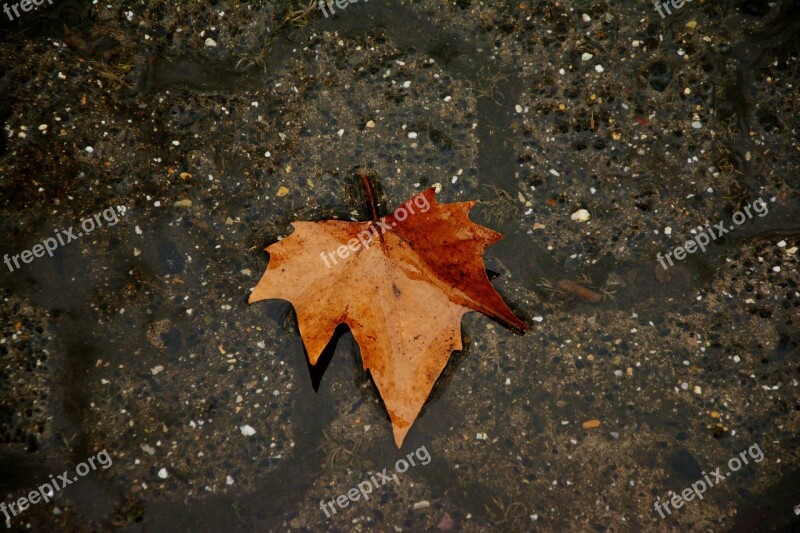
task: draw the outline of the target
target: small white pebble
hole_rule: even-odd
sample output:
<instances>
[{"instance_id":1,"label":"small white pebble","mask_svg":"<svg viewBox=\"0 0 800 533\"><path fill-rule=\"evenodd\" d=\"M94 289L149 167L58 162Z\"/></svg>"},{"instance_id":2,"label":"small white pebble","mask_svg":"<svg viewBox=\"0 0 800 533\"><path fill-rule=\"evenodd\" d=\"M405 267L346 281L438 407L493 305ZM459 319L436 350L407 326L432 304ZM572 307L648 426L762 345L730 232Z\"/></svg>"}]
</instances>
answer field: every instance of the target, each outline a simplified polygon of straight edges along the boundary
<instances>
[{"instance_id":1,"label":"small white pebble","mask_svg":"<svg viewBox=\"0 0 800 533\"><path fill-rule=\"evenodd\" d=\"M168 477L168 473L166 468L161 468L158 472L158 477L162 479L166 479Z\"/></svg>"},{"instance_id":2,"label":"small white pebble","mask_svg":"<svg viewBox=\"0 0 800 533\"><path fill-rule=\"evenodd\" d=\"M217 45L216 41L213 39L209 37L205 39L205 43L204 43L206 47L216 47Z\"/></svg>"},{"instance_id":3,"label":"small white pebble","mask_svg":"<svg viewBox=\"0 0 800 533\"><path fill-rule=\"evenodd\" d=\"M589 14L583 13L582 16L582 20L585 22L590 22L591 20L591 18Z\"/></svg>"},{"instance_id":4,"label":"small white pebble","mask_svg":"<svg viewBox=\"0 0 800 533\"><path fill-rule=\"evenodd\" d=\"M691 124L691 126L695 129L700 129L702 126L701 122L697 121L693 121Z\"/></svg>"},{"instance_id":5,"label":"small white pebble","mask_svg":"<svg viewBox=\"0 0 800 533\"><path fill-rule=\"evenodd\" d=\"M340 137L342 137L345 131L344 129L340 129L339 131L338 129L337 135Z\"/></svg>"},{"instance_id":6,"label":"small white pebble","mask_svg":"<svg viewBox=\"0 0 800 533\"><path fill-rule=\"evenodd\" d=\"M741 358L737 355L736 354L733 358L733 360L735 363L739 363L741 360Z\"/></svg>"},{"instance_id":7,"label":"small white pebble","mask_svg":"<svg viewBox=\"0 0 800 533\"><path fill-rule=\"evenodd\" d=\"M240 427L241 434L246 437L252 436L256 433L255 429L248 425L244 425Z\"/></svg>"},{"instance_id":8,"label":"small white pebble","mask_svg":"<svg viewBox=\"0 0 800 533\"><path fill-rule=\"evenodd\" d=\"M672 228L669 226L668 226L664 228L664 234L667 235L671 235L672 233Z\"/></svg>"},{"instance_id":9,"label":"small white pebble","mask_svg":"<svg viewBox=\"0 0 800 533\"><path fill-rule=\"evenodd\" d=\"M411 139L416 139L418 136L416 132L409 132L408 134L408 138Z\"/></svg>"},{"instance_id":10,"label":"small white pebble","mask_svg":"<svg viewBox=\"0 0 800 533\"><path fill-rule=\"evenodd\" d=\"M778 247L783 248L787 245L787 242L784 240L782 240L777 243L777 245Z\"/></svg>"},{"instance_id":11,"label":"small white pebble","mask_svg":"<svg viewBox=\"0 0 800 533\"><path fill-rule=\"evenodd\" d=\"M587 209L580 209L575 212L571 214L570 219L577 222L584 222L589 220L591 216Z\"/></svg>"},{"instance_id":12,"label":"small white pebble","mask_svg":"<svg viewBox=\"0 0 800 533\"><path fill-rule=\"evenodd\" d=\"M700 386L696 385L695 385L693 389L693 392L696 394L702 394L702 390Z\"/></svg>"},{"instance_id":13,"label":"small white pebble","mask_svg":"<svg viewBox=\"0 0 800 533\"><path fill-rule=\"evenodd\" d=\"M87 146L85 149L86 152L91 154L92 152L93 154L94 150L92 146Z\"/></svg>"},{"instance_id":14,"label":"small white pebble","mask_svg":"<svg viewBox=\"0 0 800 533\"><path fill-rule=\"evenodd\" d=\"M404 81L402 85L405 88L409 88L411 85L411 81Z\"/></svg>"},{"instance_id":15,"label":"small white pebble","mask_svg":"<svg viewBox=\"0 0 800 533\"><path fill-rule=\"evenodd\" d=\"M781 271L781 267L779 266L775 266L771 269L775 272L779 272Z\"/></svg>"},{"instance_id":16,"label":"small white pebble","mask_svg":"<svg viewBox=\"0 0 800 533\"><path fill-rule=\"evenodd\" d=\"M593 54L586 52L584 52L581 57L582 61L588 61L592 59L594 57Z\"/></svg>"},{"instance_id":17,"label":"small white pebble","mask_svg":"<svg viewBox=\"0 0 800 533\"><path fill-rule=\"evenodd\" d=\"M595 68L596 72L600 73L604 72L604 68L599 64L595 66Z\"/></svg>"},{"instance_id":18,"label":"small white pebble","mask_svg":"<svg viewBox=\"0 0 800 533\"><path fill-rule=\"evenodd\" d=\"M227 476L226 477L226 485L233 485L234 483L234 479L229 475Z\"/></svg>"},{"instance_id":19,"label":"small white pebble","mask_svg":"<svg viewBox=\"0 0 800 533\"><path fill-rule=\"evenodd\" d=\"M515 111L518 113L522 113L522 109L521 105L517 104L515 107Z\"/></svg>"}]
</instances>

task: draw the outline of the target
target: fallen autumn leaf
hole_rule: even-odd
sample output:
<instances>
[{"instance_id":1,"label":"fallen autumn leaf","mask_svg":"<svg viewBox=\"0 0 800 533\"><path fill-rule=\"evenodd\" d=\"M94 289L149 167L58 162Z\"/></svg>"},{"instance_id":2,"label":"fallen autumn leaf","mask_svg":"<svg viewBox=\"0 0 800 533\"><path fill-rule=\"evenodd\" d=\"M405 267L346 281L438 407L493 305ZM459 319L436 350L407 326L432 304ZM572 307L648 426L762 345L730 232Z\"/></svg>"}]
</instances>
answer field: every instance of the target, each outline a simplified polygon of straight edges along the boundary
<instances>
[{"instance_id":1,"label":"fallen autumn leaf","mask_svg":"<svg viewBox=\"0 0 800 533\"><path fill-rule=\"evenodd\" d=\"M378 219L370 186L364 177L373 213L371 222L322 221L293 223L294 233L264 249L271 255L268 268L250 296L249 303L267 299L282 299L291 302L297 314L299 330L311 364L315 366L338 324L347 324L360 348L364 367L370 372L389 413L397 446L401 445L453 351L462 349L460 325L463 314L471 310L478 311L519 332L527 328L509 309L489 281L483 265L483 250L502 238L501 234L469 221L468 213L476 201L448 204L436 204L433 188L418 194L389 216ZM347 249L346 260L328 269L319 259L343 247ZM366 232L378 240L370 246L351 246ZM415 212L413 206L424 200L431 207L424 212ZM378 228L391 230L379 233Z\"/></svg>"}]
</instances>

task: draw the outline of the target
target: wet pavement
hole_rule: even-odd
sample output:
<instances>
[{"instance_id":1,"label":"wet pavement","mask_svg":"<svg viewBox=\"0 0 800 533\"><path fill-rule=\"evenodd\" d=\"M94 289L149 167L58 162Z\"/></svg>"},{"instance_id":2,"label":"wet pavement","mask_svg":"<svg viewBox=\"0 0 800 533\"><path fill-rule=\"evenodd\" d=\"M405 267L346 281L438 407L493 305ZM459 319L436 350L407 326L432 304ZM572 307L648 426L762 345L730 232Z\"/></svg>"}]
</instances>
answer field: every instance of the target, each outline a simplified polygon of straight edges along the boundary
<instances>
[{"instance_id":1,"label":"wet pavement","mask_svg":"<svg viewBox=\"0 0 800 533\"><path fill-rule=\"evenodd\" d=\"M122 531L641 531L792 531L800 526L800 358L798 107L800 11L795 2L690 2L663 18L646 2L431 2L370 0L327 17L300 2L252 3L80 2L54 0L11 20L0 11L0 252L0 328L0 502L10 503L106 449L112 461L3 523L14 530ZM485 254L493 284L530 330L522 337L473 312L462 320L465 351L454 354L400 451L395 447L387 414L349 332L341 331L322 369L309 369L291 305L276 300L247 306L248 296L269 262L263 248L290 233L292 220L368 219L356 177L362 171L374 177L385 214L424 188L436 185L438 202L479 200L470 217L506 236ZM320 507L423 446L432 458L329 517ZM733 229L663 270L659 259L720 222ZM718 469L731 473L662 518L656 508ZM35 247L62 238L51 254Z\"/></svg>"}]
</instances>

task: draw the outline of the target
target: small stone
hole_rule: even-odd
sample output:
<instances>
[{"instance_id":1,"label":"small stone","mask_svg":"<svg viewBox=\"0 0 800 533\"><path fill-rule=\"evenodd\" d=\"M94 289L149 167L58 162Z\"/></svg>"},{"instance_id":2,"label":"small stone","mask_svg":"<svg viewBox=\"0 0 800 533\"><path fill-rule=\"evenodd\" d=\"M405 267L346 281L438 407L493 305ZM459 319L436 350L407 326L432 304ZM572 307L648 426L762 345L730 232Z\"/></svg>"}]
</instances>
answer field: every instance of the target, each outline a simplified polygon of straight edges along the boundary
<instances>
[{"instance_id":1,"label":"small stone","mask_svg":"<svg viewBox=\"0 0 800 533\"><path fill-rule=\"evenodd\" d=\"M798 248L797 246L793 246L793 247L786 249L785 252L787 255L791 255L795 254L798 250Z\"/></svg>"},{"instance_id":2,"label":"small stone","mask_svg":"<svg viewBox=\"0 0 800 533\"><path fill-rule=\"evenodd\" d=\"M733 356L733 360L735 363L739 363L741 360L741 359L738 355L734 355L736 356Z\"/></svg>"},{"instance_id":3,"label":"small stone","mask_svg":"<svg viewBox=\"0 0 800 533\"><path fill-rule=\"evenodd\" d=\"M696 28L697 24L696 20L690 20L686 25L687 28L692 29L692 30Z\"/></svg>"},{"instance_id":4,"label":"small stone","mask_svg":"<svg viewBox=\"0 0 800 533\"><path fill-rule=\"evenodd\" d=\"M696 394L702 394L702 390L700 386L696 385L693 388L693 392Z\"/></svg>"},{"instance_id":5,"label":"small stone","mask_svg":"<svg viewBox=\"0 0 800 533\"><path fill-rule=\"evenodd\" d=\"M209 37L205 39L205 43L204 43L206 47L216 47L217 45L216 41L213 39Z\"/></svg>"},{"instance_id":6,"label":"small stone","mask_svg":"<svg viewBox=\"0 0 800 533\"><path fill-rule=\"evenodd\" d=\"M169 474L168 473L166 468L161 468L158 472L158 477L162 479L167 479Z\"/></svg>"},{"instance_id":7,"label":"small stone","mask_svg":"<svg viewBox=\"0 0 800 533\"><path fill-rule=\"evenodd\" d=\"M604 72L604 69L602 65L599 64L595 66L595 68L596 72L600 73Z\"/></svg>"},{"instance_id":8,"label":"small stone","mask_svg":"<svg viewBox=\"0 0 800 533\"><path fill-rule=\"evenodd\" d=\"M585 429L593 429L601 426L601 421L597 419L591 419L582 423L582 428Z\"/></svg>"},{"instance_id":9,"label":"small stone","mask_svg":"<svg viewBox=\"0 0 800 533\"><path fill-rule=\"evenodd\" d=\"M184 207L188 208L192 207L192 200L188 199L183 199L175 202L174 202L173 206L176 207Z\"/></svg>"},{"instance_id":10,"label":"small stone","mask_svg":"<svg viewBox=\"0 0 800 533\"><path fill-rule=\"evenodd\" d=\"M255 429L248 425L244 425L239 428L243 436L248 437L254 435L256 433Z\"/></svg>"},{"instance_id":11,"label":"small stone","mask_svg":"<svg viewBox=\"0 0 800 533\"><path fill-rule=\"evenodd\" d=\"M591 216L588 210L584 209L580 209L573 213L572 213L570 217L572 221L581 222L585 222L589 220Z\"/></svg>"},{"instance_id":12,"label":"small stone","mask_svg":"<svg viewBox=\"0 0 800 533\"><path fill-rule=\"evenodd\" d=\"M710 414L711 417L717 419L718 419L722 416L721 415L719 412L715 411L711 411Z\"/></svg>"},{"instance_id":13,"label":"small stone","mask_svg":"<svg viewBox=\"0 0 800 533\"><path fill-rule=\"evenodd\" d=\"M783 248L787 245L787 242L784 240L782 240L777 243L777 245L778 247Z\"/></svg>"},{"instance_id":14,"label":"small stone","mask_svg":"<svg viewBox=\"0 0 800 533\"><path fill-rule=\"evenodd\" d=\"M700 129L702 127L702 123L698 121L693 121L691 124L692 128L696 129Z\"/></svg>"},{"instance_id":15,"label":"small stone","mask_svg":"<svg viewBox=\"0 0 800 533\"><path fill-rule=\"evenodd\" d=\"M408 134L408 138L411 139L416 139L418 136L419 135L415 132L409 132Z\"/></svg>"},{"instance_id":16,"label":"small stone","mask_svg":"<svg viewBox=\"0 0 800 533\"><path fill-rule=\"evenodd\" d=\"M671 235L672 233L672 228L669 226L668 226L664 228L664 234L667 235Z\"/></svg>"},{"instance_id":17,"label":"small stone","mask_svg":"<svg viewBox=\"0 0 800 533\"><path fill-rule=\"evenodd\" d=\"M366 124L366 127L371 129L372 127L373 129L376 125L376 124L373 120L369 120Z\"/></svg>"},{"instance_id":18,"label":"small stone","mask_svg":"<svg viewBox=\"0 0 800 533\"><path fill-rule=\"evenodd\" d=\"M402 85L405 88L409 88L411 85L411 81L404 81Z\"/></svg>"},{"instance_id":19,"label":"small stone","mask_svg":"<svg viewBox=\"0 0 800 533\"><path fill-rule=\"evenodd\" d=\"M87 146L85 149L86 152L90 154L94 152L94 150L92 146Z\"/></svg>"},{"instance_id":20,"label":"small stone","mask_svg":"<svg viewBox=\"0 0 800 533\"><path fill-rule=\"evenodd\" d=\"M583 13L582 16L582 20L585 22L590 22L591 20L591 18L589 14Z\"/></svg>"},{"instance_id":21,"label":"small stone","mask_svg":"<svg viewBox=\"0 0 800 533\"><path fill-rule=\"evenodd\" d=\"M226 477L226 485L233 485L234 483L234 479L229 475L227 476Z\"/></svg>"},{"instance_id":22,"label":"small stone","mask_svg":"<svg viewBox=\"0 0 800 533\"><path fill-rule=\"evenodd\" d=\"M619 437L619 433L617 432L610 432L611 437L615 439L618 439Z\"/></svg>"},{"instance_id":23,"label":"small stone","mask_svg":"<svg viewBox=\"0 0 800 533\"><path fill-rule=\"evenodd\" d=\"M425 500L414 503L413 508L415 510L424 509L430 507L430 503L426 500Z\"/></svg>"},{"instance_id":24,"label":"small stone","mask_svg":"<svg viewBox=\"0 0 800 533\"><path fill-rule=\"evenodd\" d=\"M163 371L164 369L165 368L161 365L154 366L156 367L151 368L151 373L152 375L156 375Z\"/></svg>"},{"instance_id":25,"label":"small stone","mask_svg":"<svg viewBox=\"0 0 800 533\"><path fill-rule=\"evenodd\" d=\"M452 529L454 524L453 520L447 512L445 512L442 517L438 525L437 524L437 529L444 531L448 531Z\"/></svg>"},{"instance_id":26,"label":"small stone","mask_svg":"<svg viewBox=\"0 0 800 533\"><path fill-rule=\"evenodd\" d=\"M588 61L592 59L594 57L593 54L586 52L584 52L581 57L582 61Z\"/></svg>"},{"instance_id":27,"label":"small stone","mask_svg":"<svg viewBox=\"0 0 800 533\"><path fill-rule=\"evenodd\" d=\"M141 450L149 455L151 455L155 454L155 449L150 446L146 444L139 445Z\"/></svg>"},{"instance_id":28,"label":"small stone","mask_svg":"<svg viewBox=\"0 0 800 533\"><path fill-rule=\"evenodd\" d=\"M546 226L543 224L537 222L533 224L533 229L536 230L545 229Z\"/></svg>"},{"instance_id":29,"label":"small stone","mask_svg":"<svg viewBox=\"0 0 800 533\"><path fill-rule=\"evenodd\" d=\"M276 193L277 197L281 197L285 196L289 193L289 189L287 187L283 186L281 186Z\"/></svg>"}]
</instances>

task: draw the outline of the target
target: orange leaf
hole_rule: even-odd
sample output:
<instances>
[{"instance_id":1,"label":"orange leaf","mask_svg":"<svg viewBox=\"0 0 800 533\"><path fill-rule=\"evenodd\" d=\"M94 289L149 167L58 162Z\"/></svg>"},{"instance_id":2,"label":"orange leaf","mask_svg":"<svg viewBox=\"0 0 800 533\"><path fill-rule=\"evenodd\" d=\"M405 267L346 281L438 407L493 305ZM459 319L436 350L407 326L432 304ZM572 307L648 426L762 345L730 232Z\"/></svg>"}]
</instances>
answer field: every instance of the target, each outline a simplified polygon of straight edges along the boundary
<instances>
[{"instance_id":1,"label":"orange leaf","mask_svg":"<svg viewBox=\"0 0 800 533\"><path fill-rule=\"evenodd\" d=\"M517 331L525 331L525 325L508 308L487 278L482 259L484 249L503 238L500 234L470 221L467 214L476 202L437 204L432 188L413 197L390 216L371 222L320 221L292 223L295 231L284 239L267 247L270 257L268 268L250 296L249 303L274 298L290 301L296 310L300 333L311 363L315 365L338 324L347 324L360 347L364 368L371 373L392 421L396 444L399 448L453 351L462 349L460 326L462 315L471 310L478 311Z\"/></svg>"}]
</instances>

